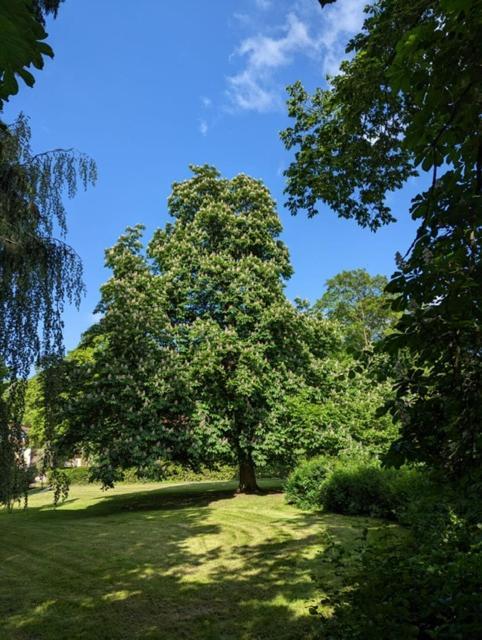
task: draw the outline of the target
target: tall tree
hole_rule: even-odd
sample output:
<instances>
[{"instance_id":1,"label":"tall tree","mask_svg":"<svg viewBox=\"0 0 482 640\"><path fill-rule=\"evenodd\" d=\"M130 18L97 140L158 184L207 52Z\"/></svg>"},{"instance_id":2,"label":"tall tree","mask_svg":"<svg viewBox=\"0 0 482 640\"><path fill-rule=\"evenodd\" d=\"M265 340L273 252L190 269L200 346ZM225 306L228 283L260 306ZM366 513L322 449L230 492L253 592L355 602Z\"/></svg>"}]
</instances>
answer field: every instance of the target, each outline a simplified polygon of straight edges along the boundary
<instances>
[{"instance_id":1,"label":"tall tree","mask_svg":"<svg viewBox=\"0 0 482 640\"><path fill-rule=\"evenodd\" d=\"M392 308L403 313L393 334L387 338L387 349L408 349L411 363L397 383L397 397L390 408L403 424L400 438L392 450L392 461L422 460L457 474L478 467L481 457L481 346L482 296L481 240L482 219L482 83L482 0L376 0L368 6L363 29L347 46L353 58L341 64L341 73L330 80L330 87L309 96L299 82L290 88L289 112L296 122L281 135L288 148L296 148L295 159L286 172L288 203L293 213L304 207L313 216L321 199L340 216L355 219L359 224L375 230L395 219L385 197L421 172L431 172L431 185L412 200L411 215L420 224L415 240L404 257L398 256L397 269L387 289L395 298Z\"/></svg>"},{"instance_id":2,"label":"tall tree","mask_svg":"<svg viewBox=\"0 0 482 640\"><path fill-rule=\"evenodd\" d=\"M282 457L282 437L275 410L287 393L296 391L302 378L316 377L314 361L331 348L334 338L329 323L295 308L284 296L284 280L292 273L287 250L279 238L281 226L271 195L262 183L242 174L230 180L222 178L213 166L193 167L194 178L175 184L168 205L175 222L156 232L144 256L138 228L130 229L107 254L107 262L114 276L104 285L99 310L104 314L98 328L100 342L94 353L94 362L83 377L85 393L78 394L80 405L73 402L72 411L77 417L77 432L94 461L93 475L110 485L126 467L133 466L141 471L160 458L174 458L191 464L239 461L240 491L256 491L255 464Z\"/></svg>"},{"instance_id":3,"label":"tall tree","mask_svg":"<svg viewBox=\"0 0 482 640\"><path fill-rule=\"evenodd\" d=\"M296 378L309 363L310 354L305 333L309 331L303 318L284 296L284 282L292 273L287 249L279 239L281 225L271 195L262 183L242 174L230 180L221 178L213 167L193 167L194 177L186 182L175 184L168 204L175 223L156 233L148 249L160 274L168 315L184 345L185 362L190 371L195 401L194 420L221 455L231 452L239 462L240 491L256 490L255 464L257 452L272 439L273 430L270 426L270 414L286 389L296 384Z\"/></svg>"},{"instance_id":4,"label":"tall tree","mask_svg":"<svg viewBox=\"0 0 482 640\"><path fill-rule=\"evenodd\" d=\"M25 380L33 364L41 359L47 364L62 357L62 313L65 300L78 303L83 289L80 259L72 248L65 243L66 219L62 198L65 189L70 197L74 196L79 182L85 187L96 180L96 167L91 159L72 150L58 149L34 155L30 143L31 134L27 119L22 114L11 127L0 121L0 362L7 367L8 394L1 394L0 441L0 501L10 506L15 498L24 492L22 478L24 434L21 425L24 406ZM35 79L29 68L43 69L44 57L53 57L53 51L46 42L45 21L48 14L56 15L62 0L6 0L0 3L0 28L2 43L0 54L0 112L7 100L18 92L20 78L29 86L33 86ZM55 382L50 374L55 368L48 366L44 381L50 389L46 396L55 396ZM47 446L45 464L53 464L53 449ZM45 406L45 416L49 424L50 409Z\"/></svg>"}]
</instances>

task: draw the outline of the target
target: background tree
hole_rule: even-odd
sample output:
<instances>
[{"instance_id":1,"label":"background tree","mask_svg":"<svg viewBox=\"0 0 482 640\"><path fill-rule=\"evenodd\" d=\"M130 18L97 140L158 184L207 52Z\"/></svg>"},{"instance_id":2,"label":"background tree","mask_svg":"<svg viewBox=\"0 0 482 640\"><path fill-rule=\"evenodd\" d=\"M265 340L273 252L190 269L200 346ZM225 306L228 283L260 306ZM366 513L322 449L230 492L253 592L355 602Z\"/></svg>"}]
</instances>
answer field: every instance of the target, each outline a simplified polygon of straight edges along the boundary
<instances>
[{"instance_id":1,"label":"background tree","mask_svg":"<svg viewBox=\"0 0 482 640\"><path fill-rule=\"evenodd\" d=\"M410 364L397 383L397 397L390 409L402 423L401 437L392 449L392 461L422 460L457 474L479 466L481 453L481 311L482 147L481 114L482 5L480 0L412 0L378 0L369 5L362 32L353 38L346 49L354 56L341 64L341 73L330 80L329 89L319 90L310 98L299 82L290 88L289 112L296 122L281 135L288 148L296 148L295 158L286 173L288 204L293 213L304 207L313 216L320 199L340 214L374 230L395 219L386 201L387 192L395 191L420 171L432 173L431 186L413 199L411 214L420 224L415 240L404 258L398 256L397 269L387 289L395 298L392 309L403 312L394 332L385 341L391 351L405 350L410 353Z\"/></svg>"},{"instance_id":2,"label":"background tree","mask_svg":"<svg viewBox=\"0 0 482 640\"><path fill-rule=\"evenodd\" d=\"M398 433L397 423L388 415L380 415L380 408L393 398L392 379L394 367L401 367L400 358L394 359L377 352L376 346L393 324L398 315L389 308L389 295L383 293L388 280L383 276L371 276L363 268L339 273L327 281L325 293L311 308L307 307L306 312L314 318L327 318L332 324L336 338L331 349L316 363L317 373L316 383L301 383L293 394L277 407L280 434L292 456L292 462L322 454L336 457L343 450L355 450L361 447L372 454L378 455L385 454ZM289 447L294 441L296 448Z\"/></svg>"},{"instance_id":3,"label":"background tree","mask_svg":"<svg viewBox=\"0 0 482 640\"><path fill-rule=\"evenodd\" d=\"M85 343L92 342L91 346L81 343L81 345L67 354L64 359L56 359L50 366L55 368L56 390L56 397L46 402L45 394L48 390L46 386L46 377L47 369L42 368L33 376L27 380L25 395L25 404L23 416L23 424L28 430L28 444L41 453L45 446L53 446L56 450L57 463L60 465L74 453L83 453L70 446L69 442L71 427L67 424L68 416L67 405L75 401L75 394L78 389L74 373L92 366L94 347L97 338L89 336L95 329L91 329L84 338ZM55 429L50 432L46 413L46 404L55 412ZM49 438L54 441L49 443Z\"/></svg>"},{"instance_id":4,"label":"background tree","mask_svg":"<svg viewBox=\"0 0 482 640\"><path fill-rule=\"evenodd\" d=\"M347 348L351 351L356 353L370 348L384 336L396 318L396 314L389 308L389 297L383 292L388 282L386 277L382 275L371 276L365 269L357 269L349 271L343 271L326 281L326 290L322 297L314 304L314 309L339 322L342 326Z\"/></svg>"}]
</instances>

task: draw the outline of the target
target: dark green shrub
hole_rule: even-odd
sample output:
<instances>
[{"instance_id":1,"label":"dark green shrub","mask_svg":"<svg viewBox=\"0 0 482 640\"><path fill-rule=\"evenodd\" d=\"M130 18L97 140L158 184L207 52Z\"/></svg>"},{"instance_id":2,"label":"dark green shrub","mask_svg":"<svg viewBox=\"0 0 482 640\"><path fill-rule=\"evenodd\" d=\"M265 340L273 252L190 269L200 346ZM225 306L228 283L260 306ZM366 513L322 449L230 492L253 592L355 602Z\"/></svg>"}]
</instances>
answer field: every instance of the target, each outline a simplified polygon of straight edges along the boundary
<instances>
[{"instance_id":1,"label":"dark green shrub","mask_svg":"<svg viewBox=\"0 0 482 640\"><path fill-rule=\"evenodd\" d=\"M426 496L410 511L411 527L405 534L388 540L365 541L359 554L357 568L353 571L354 560L352 556L347 557L347 572L340 571L340 576L351 574L350 579L332 587L323 604L331 607L331 617L323 618L319 637L337 640L376 640L385 638L392 640L428 640L432 638L448 640L475 640L482 637L482 556L481 533L477 523L457 514L446 498L451 491L444 487L439 491L432 483L432 497ZM344 562L340 555L328 548L326 561Z\"/></svg>"},{"instance_id":2,"label":"dark green shrub","mask_svg":"<svg viewBox=\"0 0 482 640\"><path fill-rule=\"evenodd\" d=\"M307 509L312 508L316 508L321 506L321 490L323 483L330 472L334 464L334 459L323 456L320 456L304 462L299 465L289 476L285 484L285 491L288 502L295 504L301 508Z\"/></svg>"},{"instance_id":3,"label":"dark green shrub","mask_svg":"<svg viewBox=\"0 0 482 640\"><path fill-rule=\"evenodd\" d=\"M426 490L430 491L430 479L420 471L404 468L400 469L384 468L376 461L357 463L352 463L341 461L334 466L332 473L326 478L320 492L320 503L328 511L350 515L365 515L389 519L402 520L413 500L418 500Z\"/></svg>"},{"instance_id":4,"label":"dark green shrub","mask_svg":"<svg viewBox=\"0 0 482 640\"><path fill-rule=\"evenodd\" d=\"M369 456L361 450L356 449L344 452L337 458L318 457L303 463L290 475L285 486L288 501L303 508L322 509L348 515L365 515L402 521L410 517L408 512L413 501L418 500L426 493L430 494L432 482L427 475L415 469L390 469L382 467L377 459Z\"/></svg>"},{"instance_id":5,"label":"dark green shrub","mask_svg":"<svg viewBox=\"0 0 482 640\"><path fill-rule=\"evenodd\" d=\"M207 480L231 480L236 478L236 469L230 465L225 465L212 469L202 468L196 471L182 466L176 463L166 462L149 469L140 474L133 468L124 471L122 481L129 483L157 482L169 480L171 481L188 482ZM68 478L71 484L77 484L84 485L90 483L90 471L89 467L62 468Z\"/></svg>"},{"instance_id":6,"label":"dark green shrub","mask_svg":"<svg viewBox=\"0 0 482 640\"><path fill-rule=\"evenodd\" d=\"M349 515L365 515L381 517L392 517L392 497L389 483L384 473L374 462L369 465L350 466L338 465L326 480L320 490L320 503L326 510Z\"/></svg>"},{"instance_id":7,"label":"dark green shrub","mask_svg":"<svg viewBox=\"0 0 482 640\"><path fill-rule=\"evenodd\" d=\"M228 465L219 465L213 468L201 467L198 469L192 469L170 461L163 461L140 474L134 469L129 469L124 472L123 482L149 482L170 481L189 482L215 480L231 480L237 478L237 471L235 467Z\"/></svg>"}]
</instances>

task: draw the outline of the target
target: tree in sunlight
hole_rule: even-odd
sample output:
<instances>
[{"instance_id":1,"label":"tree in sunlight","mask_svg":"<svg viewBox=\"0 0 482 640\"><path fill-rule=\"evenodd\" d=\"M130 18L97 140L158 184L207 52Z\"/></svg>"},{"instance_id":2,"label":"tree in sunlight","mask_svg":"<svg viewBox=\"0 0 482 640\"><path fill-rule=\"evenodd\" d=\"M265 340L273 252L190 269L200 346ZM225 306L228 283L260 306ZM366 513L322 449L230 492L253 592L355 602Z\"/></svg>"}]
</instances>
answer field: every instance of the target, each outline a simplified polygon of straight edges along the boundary
<instances>
[{"instance_id":1,"label":"tree in sunlight","mask_svg":"<svg viewBox=\"0 0 482 640\"><path fill-rule=\"evenodd\" d=\"M264 184L242 174L230 180L222 178L214 167L192 167L194 178L174 184L168 207L175 221L155 233L145 254L140 240L142 228L131 228L107 254L106 264L114 271L112 277L102 288L102 298L98 310L104 315L93 333L98 335L93 364L86 367L82 381L84 391L72 405L76 434L93 461L93 475L111 485L127 467L134 466L141 472L161 458L179 459L187 464L213 464L238 460L241 491L257 491L255 465L281 458L294 443L283 441L275 409L304 382L316 384L319 369L315 365L337 342L333 325L315 314L305 313L285 299L284 283L292 272L287 249L279 239L281 226L273 201Z\"/></svg>"},{"instance_id":2,"label":"tree in sunlight","mask_svg":"<svg viewBox=\"0 0 482 640\"><path fill-rule=\"evenodd\" d=\"M315 302L314 309L341 323L347 349L354 353L359 353L370 348L384 336L393 324L398 315L389 308L390 297L383 292L388 282L386 277L382 275L371 276L365 269L355 269L350 271L344 271L327 280L325 292L320 299Z\"/></svg>"}]
</instances>

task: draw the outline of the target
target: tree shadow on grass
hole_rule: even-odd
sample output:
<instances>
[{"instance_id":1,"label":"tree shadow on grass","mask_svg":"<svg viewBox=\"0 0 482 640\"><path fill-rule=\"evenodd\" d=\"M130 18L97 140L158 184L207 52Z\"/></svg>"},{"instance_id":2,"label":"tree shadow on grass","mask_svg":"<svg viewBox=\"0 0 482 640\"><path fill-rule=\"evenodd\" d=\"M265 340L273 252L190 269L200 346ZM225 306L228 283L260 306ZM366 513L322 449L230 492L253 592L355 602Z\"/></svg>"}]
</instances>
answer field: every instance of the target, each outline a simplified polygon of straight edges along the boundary
<instances>
[{"instance_id":1,"label":"tree shadow on grass","mask_svg":"<svg viewBox=\"0 0 482 640\"><path fill-rule=\"evenodd\" d=\"M355 534L354 527L361 526L359 519L293 512L287 517L265 517L265 506L273 510L273 504L262 496L238 497L230 487L220 490L218 482L208 486L188 485L107 497L82 510L39 511L27 519L7 522L7 533L15 537L16 552L0 562L5 571L0 594L0 637L10 640L131 639L254 640L311 638L314 622L306 609L315 596L316 585L310 578L316 566L323 524L346 544Z\"/></svg>"},{"instance_id":2,"label":"tree shadow on grass","mask_svg":"<svg viewBox=\"0 0 482 640\"><path fill-rule=\"evenodd\" d=\"M149 511L181 509L192 506L204 507L217 500L233 498L237 495L237 481L213 481L211 482L199 482L172 484L160 488L140 490L131 493L111 494L106 490L103 496L96 499L95 503L82 509L74 510L63 510L63 506L76 502L78 498L69 498L60 504L57 510L51 503L39 506L29 506L27 513L36 513L37 518L40 511L43 516L79 519L105 516L127 511ZM268 495L281 492L281 484L271 481L265 481L262 491L259 495Z\"/></svg>"}]
</instances>

